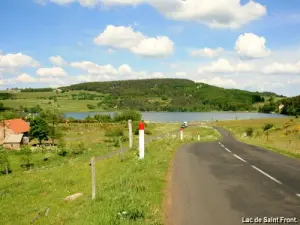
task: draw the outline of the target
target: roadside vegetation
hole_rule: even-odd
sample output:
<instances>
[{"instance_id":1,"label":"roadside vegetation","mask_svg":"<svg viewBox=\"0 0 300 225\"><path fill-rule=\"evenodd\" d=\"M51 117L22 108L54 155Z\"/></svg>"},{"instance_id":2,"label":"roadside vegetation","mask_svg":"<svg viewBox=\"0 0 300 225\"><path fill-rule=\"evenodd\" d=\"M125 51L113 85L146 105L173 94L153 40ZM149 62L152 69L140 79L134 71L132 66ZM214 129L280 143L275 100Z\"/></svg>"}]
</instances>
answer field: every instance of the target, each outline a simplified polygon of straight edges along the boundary
<instances>
[{"instance_id":1,"label":"roadside vegetation","mask_svg":"<svg viewBox=\"0 0 300 225\"><path fill-rule=\"evenodd\" d=\"M178 130L178 132L172 133L163 138L149 142L146 146L145 160L138 160L137 139L135 135L134 148L124 153L124 159L121 163L120 157L116 156L96 163L96 199L91 201L91 178L89 162L89 158L93 155L97 156L120 148L105 140L111 140L127 134L127 128L125 124L94 124L73 124L68 129L63 128L65 142L74 144L74 147L66 148L67 154L63 153L62 149L58 150L46 147L33 149L25 148L20 151L0 151L0 167L9 161L9 167L12 172L8 175L4 172L0 179L0 201L1 205L0 224L28 224L39 214L34 224L124 224L132 225L137 224L163 224L163 210L164 190L166 183L167 171L174 153L183 143L195 141L199 132L202 141L218 140L219 135L214 129L193 127L185 129L184 142L179 139L179 124L148 124L145 129L151 131L152 135L157 135L162 132ZM73 201L69 202L63 200L68 196L80 192L84 195ZM79 144L84 140L83 146ZM152 136L146 134L146 138ZM124 146L129 145L124 142Z\"/></svg>"},{"instance_id":2,"label":"roadside vegetation","mask_svg":"<svg viewBox=\"0 0 300 225\"><path fill-rule=\"evenodd\" d=\"M300 119L295 117L286 117L288 118L265 119L245 120L225 121L213 122L214 125L223 127L232 132L233 135L241 141L254 145L263 147L267 149L275 151L285 155L293 157L300 158Z\"/></svg>"}]
</instances>

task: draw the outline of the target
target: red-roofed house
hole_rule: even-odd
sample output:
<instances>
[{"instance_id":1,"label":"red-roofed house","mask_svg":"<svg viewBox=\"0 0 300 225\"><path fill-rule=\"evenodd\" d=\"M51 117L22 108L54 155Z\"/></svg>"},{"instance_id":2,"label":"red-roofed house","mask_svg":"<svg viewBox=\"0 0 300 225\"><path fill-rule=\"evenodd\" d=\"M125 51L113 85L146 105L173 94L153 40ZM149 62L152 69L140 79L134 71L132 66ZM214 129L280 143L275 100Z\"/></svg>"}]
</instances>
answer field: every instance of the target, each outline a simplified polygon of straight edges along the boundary
<instances>
[{"instance_id":1,"label":"red-roofed house","mask_svg":"<svg viewBox=\"0 0 300 225\"><path fill-rule=\"evenodd\" d=\"M26 139L25 140L24 136L28 136L29 130L30 132L30 127L28 123L22 119L12 119L10 120L5 120L0 123L0 144L3 144L3 147L13 149L19 149Z\"/></svg>"}]
</instances>

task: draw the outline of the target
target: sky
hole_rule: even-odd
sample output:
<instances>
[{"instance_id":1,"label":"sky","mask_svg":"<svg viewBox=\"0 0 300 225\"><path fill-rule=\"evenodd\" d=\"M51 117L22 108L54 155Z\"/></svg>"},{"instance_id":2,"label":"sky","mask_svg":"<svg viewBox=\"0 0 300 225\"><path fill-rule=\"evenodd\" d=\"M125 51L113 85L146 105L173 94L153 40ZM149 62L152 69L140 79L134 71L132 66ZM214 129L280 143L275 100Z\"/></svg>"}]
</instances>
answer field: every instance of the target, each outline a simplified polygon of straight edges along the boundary
<instances>
[{"instance_id":1,"label":"sky","mask_svg":"<svg viewBox=\"0 0 300 225\"><path fill-rule=\"evenodd\" d=\"M234 88L255 91L270 91L289 96L300 95L300 0L277 0L148 0L0 0L0 7L0 89L35 87L58 87L83 82L154 78L183 78L227 88Z\"/></svg>"}]
</instances>

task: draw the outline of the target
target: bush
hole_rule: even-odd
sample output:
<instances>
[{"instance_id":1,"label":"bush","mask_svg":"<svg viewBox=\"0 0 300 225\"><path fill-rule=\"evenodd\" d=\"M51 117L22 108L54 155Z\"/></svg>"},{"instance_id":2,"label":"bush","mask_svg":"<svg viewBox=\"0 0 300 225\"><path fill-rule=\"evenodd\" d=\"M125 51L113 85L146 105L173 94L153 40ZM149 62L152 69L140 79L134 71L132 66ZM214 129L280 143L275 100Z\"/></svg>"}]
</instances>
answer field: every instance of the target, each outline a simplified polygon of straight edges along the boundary
<instances>
[{"instance_id":1,"label":"bush","mask_svg":"<svg viewBox=\"0 0 300 225\"><path fill-rule=\"evenodd\" d=\"M274 127L274 124L265 124L263 127L264 132L265 131L269 130Z\"/></svg>"},{"instance_id":2,"label":"bush","mask_svg":"<svg viewBox=\"0 0 300 225\"><path fill-rule=\"evenodd\" d=\"M96 106L95 106L91 104L87 104L87 108L90 109L96 109Z\"/></svg>"},{"instance_id":3,"label":"bush","mask_svg":"<svg viewBox=\"0 0 300 225\"><path fill-rule=\"evenodd\" d=\"M103 115L98 114L94 115L94 120L95 120L99 122L103 122L107 123L108 122L112 122L112 119L110 115Z\"/></svg>"},{"instance_id":4,"label":"bush","mask_svg":"<svg viewBox=\"0 0 300 225\"><path fill-rule=\"evenodd\" d=\"M124 132L123 129L119 128L113 128L115 129L108 130L105 132L105 136L107 137L111 137L124 136Z\"/></svg>"},{"instance_id":5,"label":"bush","mask_svg":"<svg viewBox=\"0 0 300 225\"><path fill-rule=\"evenodd\" d=\"M247 136L252 137L253 136L253 132L254 132L253 128L250 127L246 129L246 132Z\"/></svg>"},{"instance_id":6,"label":"bush","mask_svg":"<svg viewBox=\"0 0 300 225\"><path fill-rule=\"evenodd\" d=\"M79 155L83 154L86 150L85 146L83 142L81 142L77 145L79 146L73 150L72 153L74 155Z\"/></svg>"},{"instance_id":7,"label":"bush","mask_svg":"<svg viewBox=\"0 0 300 225\"><path fill-rule=\"evenodd\" d=\"M68 155L70 153L65 149L61 149L58 151L58 155L64 157Z\"/></svg>"},{"instance_id":8,"label":"bush","mask_svg":"<svg viewBox=\"0 0 300 225\"><path fill-rule=\"evenodd\" d=\"M21 149L20 154L22 155L20 160L21 164L20 166L25 169L27 170L32 168L35 165L32 162L32 153L31 149L27 146L25 146L25 147Z\"/></svg>"},{"instance_id":9,"label":"bush","mask_svg":"<svg viewBox=\"0 0 300 225\"><path fill-rule=\"evenodd\" d=\"M142 118L142 116L140 112L132 111L124 111L126 112L118 113L117 113L114 119L115 122L126 121L130 120L135 121L140 121Z\"/></svg>"}]
</instances>

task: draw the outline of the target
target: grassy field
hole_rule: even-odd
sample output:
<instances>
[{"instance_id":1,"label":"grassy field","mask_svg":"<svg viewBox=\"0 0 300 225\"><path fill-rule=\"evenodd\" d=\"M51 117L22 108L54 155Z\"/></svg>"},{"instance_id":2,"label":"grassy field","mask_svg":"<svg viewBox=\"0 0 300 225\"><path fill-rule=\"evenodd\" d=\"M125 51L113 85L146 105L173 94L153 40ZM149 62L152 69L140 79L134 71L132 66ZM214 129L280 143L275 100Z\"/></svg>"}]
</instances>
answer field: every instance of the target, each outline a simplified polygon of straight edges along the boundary
<instances>
[{"instance_id":1,"label":"grassy field","mask_svg":"<svg viewBox=\"0 0 300 225\"><path fill-rule=\"evenodd\" d=\"M79 160L68 160L64 163L45 169L34 170L27 172L12 173L8 176L2 176L0 180L0 201L1 205L0 218L0 224L12 225L19 224L29 224L37 214L42 213L34 224L106 224L121 225L147 224L156 225L163 224L163 210L164 190L166 183L166 176L170 162L176 149L185 142L190 142L196 140L196 134L200 132L203 141L217 140L220 136L214 129L204 128L188 128L185 132L185 141L179 141L179 135L170 135L163 139L150 142L146 147L145 160L137 160L137 150L133 149L125 153L123 163L118 156L96 163L96 201L91 201L91 179L89 161ZM84 195L73 202L65 202L64 198L79 191ZM48 216L44 216L46 208L50 209ZM73 134L68 134L71 138Z\"/></svg>"},{"instance_id":2,"label":"grassy field","mask_svg":"<svg viewBox=\"0 0 300 225\"><path fill-rule=\"evenodd\" d=\"M300 119L289 117L287 118L265 119L246 120L224 121L216 122L212 125L220 126L225 128L229 130L240 140L247 143L263 147L293 157L300 158ZM264 133L262 127L266 124L273 124L274 128L269 132L268 139L266 133ZM252 137L244 137L247 128L253 128L254 133ZM285 126L286 121L291 125L286 129ZM288 133L286 136L286 132Z\"/></svg>"}]
</instances>

